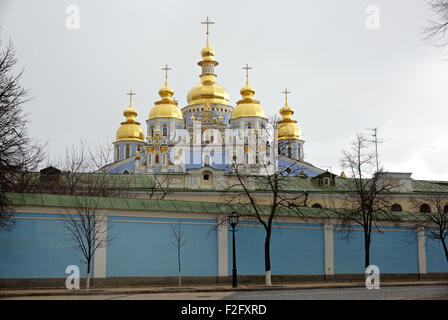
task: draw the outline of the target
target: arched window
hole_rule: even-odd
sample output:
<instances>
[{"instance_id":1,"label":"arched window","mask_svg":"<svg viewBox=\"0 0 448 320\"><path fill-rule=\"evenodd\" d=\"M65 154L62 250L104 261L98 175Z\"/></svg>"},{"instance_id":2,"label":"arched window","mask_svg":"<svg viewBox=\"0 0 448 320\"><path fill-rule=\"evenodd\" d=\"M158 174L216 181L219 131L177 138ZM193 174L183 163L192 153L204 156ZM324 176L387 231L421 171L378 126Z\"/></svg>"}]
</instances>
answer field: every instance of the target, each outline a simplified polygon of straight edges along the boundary
<instances>
[{"instance_id":1,"label":"arched window","mask_svg":"<svg viewBox=\"0 0 448 320\"><path fill-rule=\"evenodd\" d=\"M158 163L156 164L160 163L160 161L159 154L156 154L155 157L155 163Z\"/></svg>"},{"instance_id":2,"label":"arched window","mask_svg":"<svg viewBox=\"0 0 448 320\"><path fill-rule=\"evenodd\" d=\"M126 145L125 156L127 158L131 157L130 156L130 146L128 145Z\"/></svg>"},{"instance_id":3,"label":"arched window","mask_svg":"<svg viewBox=\"0 0 448 320\"><path fill-rule=\"evenodd\" d=\"M129 174L129 171L127 169L123 171L123 174Z\"/></svg>"},{"instance_id":4,"label":"arched window","mask_svg":"<svg viewBox=\"0 0 448 320\"><path fill-rule=\"evenodd\" d=\"M430 213L431 211L430 206L427 204L425 203L421 205L420 208L420 212L423 213Z\"/></svg>"},{"instance_id":5,"label":"arched window","mask_svg":"<svg viewBox=\"0 0 448 320\"><path fill-rule=\"evenodd\" d=\"M268 140L266 143L266 156L269 157L270 155L271 148L270 143Z\"/></svg>"},{"instance_id":6,"label":"arched window","mask_svg":"<svg viewBox=\"0 0 448 320\"><path fill-rule=\"evenodd\" d=\"M287 156L288 158L292 158L292 149L289 145L287 148Z\"/></svg>"},{"instance_id":7,"label":"arched window","mask_svg":"<svg viewBox=\"0 0 448 320\"><path fill-rule=\"evenodd\" d=\"M391 207L391 211L397 212L401 212L402 210L402 208L400 204L395 203L395 205L394 203Z\"/></svg>"},{"instance_id":8,"label":"arched window","mask_svg":"<svg viewBox=\"0 0 448 320\"><path fill-rule=\"evenodd\" d=\"M312 208L322 208L322 205L318 203L316 203L312 205Z\"/></svg>"},{"instance_id":9,"label":"arched window","mask_svg":"<svg viewBox=\"0 0 448 320\"><path fill-rule=\"evenodd\" d=\"M165 127L167 126L163 127L163 133L162 131L163 136L165 136L166 138L167 134L167 127Z\"/></svg>"}]
</instances>

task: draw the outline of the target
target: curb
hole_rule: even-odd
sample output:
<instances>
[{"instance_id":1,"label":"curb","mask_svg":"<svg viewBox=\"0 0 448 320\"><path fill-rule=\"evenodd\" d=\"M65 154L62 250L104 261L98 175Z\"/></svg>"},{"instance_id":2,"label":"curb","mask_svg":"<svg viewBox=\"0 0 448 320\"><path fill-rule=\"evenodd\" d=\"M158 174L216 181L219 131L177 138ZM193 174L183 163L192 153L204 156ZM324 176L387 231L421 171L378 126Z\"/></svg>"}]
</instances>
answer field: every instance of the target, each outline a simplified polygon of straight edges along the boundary
<instances>
[{"instance_id":1,"label":"curb","mask_svg":"<svg viewBox=\"0 0 448 320\"><path fill-rule=\"evenodd\" d=\"M174 293L216 292L231 292L268 291L291 290L331 289L352 288L363 287L365 282L357 282L355 283L347 283L307 285L290 286L274 285L270 287L265 286L243 287L236 288L228 287L224 287L220 288L216 287L210 288L187 288L167 288L132 290L119 290L97 289L92 289L89 291L84 290L53 292L30 292L31 290L18 293L0 293L0 299L4 298L42 296L82 296L105 295L124 295L151 294ZM381 287L400 286L413 286L436 285L448 285L448 282L444 281L438 281L434 282L382 282Z\"/></svg>"}]
</instances>

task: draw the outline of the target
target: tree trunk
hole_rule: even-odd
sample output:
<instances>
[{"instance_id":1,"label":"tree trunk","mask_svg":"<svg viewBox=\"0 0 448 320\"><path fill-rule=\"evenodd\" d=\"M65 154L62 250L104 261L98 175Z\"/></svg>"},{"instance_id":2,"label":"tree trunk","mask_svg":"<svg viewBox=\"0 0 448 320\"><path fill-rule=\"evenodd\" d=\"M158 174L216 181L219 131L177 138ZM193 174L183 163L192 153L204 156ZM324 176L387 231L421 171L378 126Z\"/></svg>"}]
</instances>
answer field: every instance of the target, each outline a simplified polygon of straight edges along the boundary
<instances>
[{"instance_id":1,"label":"tree trunk","mask_svg":"<svg viewBox=\"0 0 448 320\"><path fill-rule=\"evenodd\" d=\"M181 287L181 267L180 252L180 248L178 245L178 286Z\"/></svg>"},{"instance_id":2,"label":"tree trunk","mask_svg":"<svg viewBox=\"0 0 448 320\"><path fill-rule=\"evenodd\" d=\"M89 258L88 261L87 270L86 285L86 289L89 290L90 288L90 267L91 263Z\"/></svg>"},{"instance_id":3,"label":"tree trunk","mask_svg":"<svg viewBox=\"0 0 448 320\"><path fill-rule=\"evenodd\" d=\"M448 251L446 243L444 238L441 238L441 240L444 251L447 262L448 264Z\"/></svg>"},{"instance_id":4,"label":"tree trunk","mask_svg":"<svg viewBox=\"0 0 448 320\"><path fill-rule=\"evenodd\" d=\"M271 234L270 230L271 229L267 230L265 242L265 269L266 273L265 278L266 282L266 286L270 286L272 285L271 278L271 274L270 255L270 240Z\"/></svg>"},{"instance_id":5,"label":"tree trunk","mask_svg":"<svg viewBox=\"0 0 448 320\"><path fill-rule=\"evenodd\" d=\"M365 244L364 242L365 248L365 268L367 268L370 264L370 240L368 236L366 234L365 236Z\"/></svg>"}]
</instances>

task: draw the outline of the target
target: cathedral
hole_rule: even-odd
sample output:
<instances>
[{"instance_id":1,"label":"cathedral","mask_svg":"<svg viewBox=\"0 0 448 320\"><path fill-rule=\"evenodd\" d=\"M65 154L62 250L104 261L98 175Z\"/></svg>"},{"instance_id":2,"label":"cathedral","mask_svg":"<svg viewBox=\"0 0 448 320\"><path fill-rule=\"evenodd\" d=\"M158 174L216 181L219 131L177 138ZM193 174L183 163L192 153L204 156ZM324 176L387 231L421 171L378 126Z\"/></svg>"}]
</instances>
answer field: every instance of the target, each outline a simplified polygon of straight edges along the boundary
<instances>
[{"instance_id":1,"label":"cathedral","mask_svg":"<svg viewBox=\"0 0 448 320\"><path fill-rule=\"evenodd\" d=\"M146 121L146 136L137 119L138 112L132 107L132 91L128 93L130 100L129 106L123 113L126 119L117 130L114 146L114 162L107 167L107 172L112 173L137 174L154 174L175 173L189 175L207 170L204 178L209 179L213 175L224 175L232 172L232 161L238 160L238 164L243 172L253 174L263 174L267 164L281 168L294 168L295 170L288 169L290 175L316 176L324 171L304 161L304 141L297 121L292 118L294 111L287 103L287 89L283 92L286 98L284 107L279 110L282 119L276 121L275 135L267 136L269 121L259 101L254 98L255 90L248 82L248 72L250 67L246 64L246 84L240 91L241 97L235 106L231 105L228 92L216 81L215 67L219 66L215 58L215 52L209 41L208 25L213 23L207 19L204 23L207 27L205 47L201 51L201 60L197 63L201 68L200 82L187 93L187 105L181 108L173 98L174 90L168 85L167 72L171 69L165 66L165 85L159 90L160 100L155 102ZM255 152L251 152L248 140L255 141ZM243 135L249 131L256 137L252 140L249 134Z\"/></svg>"}]
</instances>

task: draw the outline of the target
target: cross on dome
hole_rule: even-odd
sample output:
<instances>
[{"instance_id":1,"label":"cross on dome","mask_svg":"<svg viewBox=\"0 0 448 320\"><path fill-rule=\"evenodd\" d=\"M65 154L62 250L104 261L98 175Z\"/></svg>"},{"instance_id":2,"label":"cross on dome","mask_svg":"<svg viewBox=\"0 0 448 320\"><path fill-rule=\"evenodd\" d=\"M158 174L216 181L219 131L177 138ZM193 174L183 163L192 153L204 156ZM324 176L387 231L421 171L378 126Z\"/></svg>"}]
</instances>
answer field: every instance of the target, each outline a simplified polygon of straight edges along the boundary
<instances>
[{"instance_id":1,"label":"cross on dome","mask_svg":"<svg viewBox=\"0 0 448 320\"><path fill-rule=\"evenodd\" d=\"M206 26L206 34L209 35L209 26L210 24L214 24L214 22L210 20L209 22L209 18L207 15L206 20L207 21L201 22L201 24L205 24Z\"/></svg>"}]
</instances>

